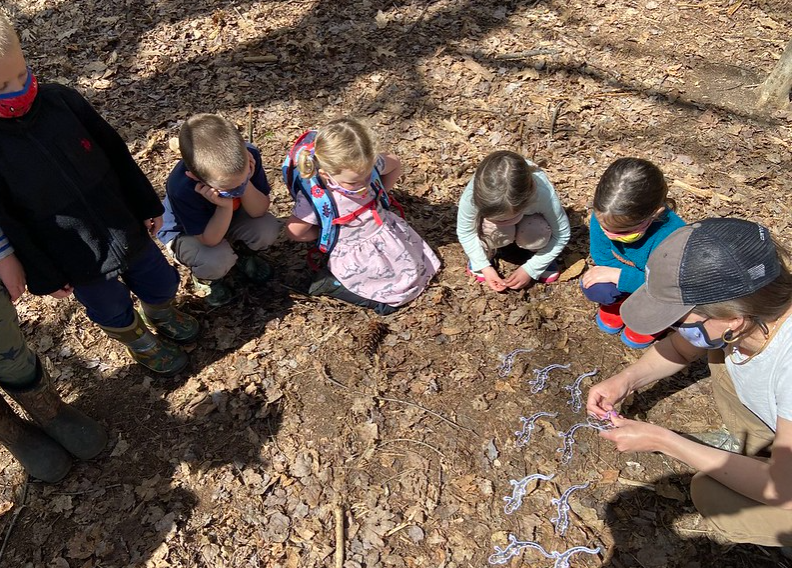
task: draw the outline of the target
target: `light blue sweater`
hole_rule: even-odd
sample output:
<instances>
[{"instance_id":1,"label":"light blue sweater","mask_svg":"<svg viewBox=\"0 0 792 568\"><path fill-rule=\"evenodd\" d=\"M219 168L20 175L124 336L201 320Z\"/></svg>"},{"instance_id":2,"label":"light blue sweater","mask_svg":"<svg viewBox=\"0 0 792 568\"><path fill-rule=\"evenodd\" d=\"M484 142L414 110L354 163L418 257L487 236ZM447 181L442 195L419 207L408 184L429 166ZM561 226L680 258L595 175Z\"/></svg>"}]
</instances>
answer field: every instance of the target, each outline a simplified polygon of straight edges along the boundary
<instances>
[{"instance_id":1,"label":"light blue sweater","mask_svg":"<svg viewBox=\"0 0 792 568\"><path fill-rule=\"evenodd\" d=\"M537 279L552 261L558 257L570 239L570 225L563 207L547 175L532 163L526 160L536 170L533 174L535 193L533 198L524 211L524 215L541 214L550 226L552 235L547 245L532 256L522 267L533 279ZM459 203L457 221L457 236L470 262L472 271L479 271L491 265L483 246L480 241L476 224L477 209L473 201L473 179L471 179L463 192Z\"/></svg>"}]
</instances>

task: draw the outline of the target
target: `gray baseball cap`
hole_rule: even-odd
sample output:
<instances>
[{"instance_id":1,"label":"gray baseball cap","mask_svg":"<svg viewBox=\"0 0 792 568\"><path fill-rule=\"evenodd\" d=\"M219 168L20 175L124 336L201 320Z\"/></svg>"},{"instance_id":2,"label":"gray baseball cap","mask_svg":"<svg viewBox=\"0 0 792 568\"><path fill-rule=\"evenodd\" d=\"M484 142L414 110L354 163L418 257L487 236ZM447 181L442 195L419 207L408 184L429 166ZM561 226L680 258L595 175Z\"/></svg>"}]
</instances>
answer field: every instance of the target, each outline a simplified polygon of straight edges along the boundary
<instances>
[{"instance_id":1,"label":"gray baseball cap","mask_svg":"<svg viewBox=\"0 0 792 568\"><path fill-rule=\"evenodd\" d=\"M625 324L636 333L649 335L659 333L681 319L697 305L721 302L752 294L777 278L781 271L781 265L773 241L767 228L754 222L731 218L710 218L679 228L667 237L651 254L646 265L646 282L622 304L620 312Z\"/></svg>"}]
</instances>

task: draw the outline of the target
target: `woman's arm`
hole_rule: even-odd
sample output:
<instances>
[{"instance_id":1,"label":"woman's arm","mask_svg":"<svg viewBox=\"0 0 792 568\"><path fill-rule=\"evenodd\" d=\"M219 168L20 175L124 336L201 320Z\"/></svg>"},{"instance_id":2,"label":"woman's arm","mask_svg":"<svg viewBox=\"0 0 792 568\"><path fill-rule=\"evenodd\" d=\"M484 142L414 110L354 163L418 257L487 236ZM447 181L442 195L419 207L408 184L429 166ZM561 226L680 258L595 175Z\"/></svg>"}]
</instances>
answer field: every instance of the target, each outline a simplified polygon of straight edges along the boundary
<instances>
[{"instance_id":1,"label":"woman's arm","mask_svg":"<svg viewBox=\"0 0 792 568\"><path fill-rule=\"evenodd\" d=\"M664 339L652 345L637 362L627 367L619 373L593 386L589 392L587 402L587 412L602 418L613 409L616 405L634 391L681 371L691 362L704 356L706 350L694 347L676 333L672 333Z\"/></svg>"},{"instance_id":2,"label":"woman's arm","mask_svg":"<svg viewBox=\"0 0 792 568\"><path fill-rule=\"evenodd\" d=\"M792 511L792 455L792 421L778 418L771 459L765 461L705 446L659 426L616 417L612 420L616 428L601 433L602 437L613 441L620 451L658 451L683 462L737 492L755 501Z\"/></svg>"}]
</instances>

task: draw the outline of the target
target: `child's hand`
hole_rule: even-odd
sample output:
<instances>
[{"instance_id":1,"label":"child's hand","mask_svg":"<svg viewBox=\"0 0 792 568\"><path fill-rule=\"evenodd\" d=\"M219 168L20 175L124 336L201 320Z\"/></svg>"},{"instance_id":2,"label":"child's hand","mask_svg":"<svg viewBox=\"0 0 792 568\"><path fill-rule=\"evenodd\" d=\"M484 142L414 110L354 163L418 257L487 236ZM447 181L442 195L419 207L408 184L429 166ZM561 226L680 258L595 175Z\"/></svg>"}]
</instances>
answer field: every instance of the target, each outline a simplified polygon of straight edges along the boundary
<instances>
[{"instance_id":1,"label":"child's hand","mask_svg":"<svg viewBox=\"0 0 792 568\"><path fill-rule=\"evenodd\" d=\"M481 270L481 272L490 288L497 292L501 292L505 291L507 287L506 283L492 266L488 266Z\"/></svg>"},{"instance_id":2,"label":"child's hand","mask_svg":"<svg viewBox=\"0 0 792 568\"><path fill-rule=\"evenodd\" d=\"M233 207L233 199L231 198L222 197L217 190L210 186L201 182L198 182L195 187L195 191L201 195L211 203L219 207Z\"/></svg>"},{"instance_id":3,"label":"child's hand","mask_svg":"<svg viewBox=\"0 0 792 568\"><path fill-rule=\"evenodd\" d=\"M621 270L622 269L604 266L594 266L587 271L583 276L582 281L583 288L588 288L593 285L599 283L609 283L618 284L620 276Z\"/></svg>"},{"instance_id":4,"label":"child's hand","mask_svg":"<svg viewBox=\"0 0 792 568\"><path fill-rule=\"evenodd\" d=\"M0 279L9 293L11 301L14 302L24 293L26 286L26 279L24 270L21 264L16 257L14 253L0 260Z\"/></svg>"},{"instance_id":5,"label":"child's hand","mask_svg":"<svg viewBox=\"0 0 792 568\"><path fill-rule=\"evenodd\" d=\"M57 299L61 299L66 298L73 293L73 287L67 283L63 288L54 292L49 294L51 296Z\"/></svg>"},{"instance_id":6,"label":"child's hand","mask_svg":"<svg viewBox=\"0 0 792 568\"><path fill-rule=\"evenodd\" d=\"M149 233L152 237L156 236L156 235L163 225L163 216L158 216L158 217L145 220L144 224L147 229Z\"/></svg>"},{"instance_id":7,"label":"child's hand","mask_svg":"<svg viewBox=\"0 0 792 568\"><path fill-rule=\"evenodd\" d=\"M532 277L521 267L519 267L513 271L504 282L507 287L514 290L518 290L524 288L532 282Z\"/></svg>"}]
</instances>

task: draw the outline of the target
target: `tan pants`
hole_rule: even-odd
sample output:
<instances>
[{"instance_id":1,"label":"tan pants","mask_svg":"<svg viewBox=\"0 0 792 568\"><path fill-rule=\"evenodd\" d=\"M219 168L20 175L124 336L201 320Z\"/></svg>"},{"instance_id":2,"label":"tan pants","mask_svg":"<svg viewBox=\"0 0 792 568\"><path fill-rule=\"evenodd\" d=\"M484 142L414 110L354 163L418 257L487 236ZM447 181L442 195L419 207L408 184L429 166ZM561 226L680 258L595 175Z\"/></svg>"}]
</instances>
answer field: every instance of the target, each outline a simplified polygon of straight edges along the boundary
<instances>
[{"instance_id":1,"label":"tan pants","mask_svg":"<svg viewBox=\"0 0 792 568\"><path fill-rule=\"evenodd\" d=\"M720 533L731 542L756 544L768 546L792 546L792 510L786 510L760 503L738 493L702 473L696 473L691 484L691 494L696 508L708 522L711 528ZM710 357L710 367L713 390L716 404L729 432L744 444L744 454L751 456L771 446L774 438L774 432L740 402L724 364L722 351L713 351Z\"/></svg>"},{"instance_id":2,"label":"tan pants","mask_svg":"<svg viewBox=\"0 0 792 568\"><path fill-rule=\"evenodd\" d=\"M484 219L482 223L482 229L483 237L482 244L489 257L493 256L498 248L514 243L521 248L531 251L537 251L545 247L549 242L552 235L552 229L541 214L524 216L516 225L499 226L492 222Z\"/></svg>"},{"instance_id":3,"label":"tan pants","mask_svg":"<svg viewBox=\"0 0 792 568\"><path fill-rule=\"evenodd\" d=\"M237 262L237 256L230 243L241 241L254 251L266 250L277 238L280 230L280 221L268 212L262 217L251 217L241 208L235 212L225 239L217 245L211 247L203 244L194 236L182 235L170 242L167 248L178 262L190 268L196 278L207 280L216 280L225 276Z\"/></svg>"}]
</instances>

